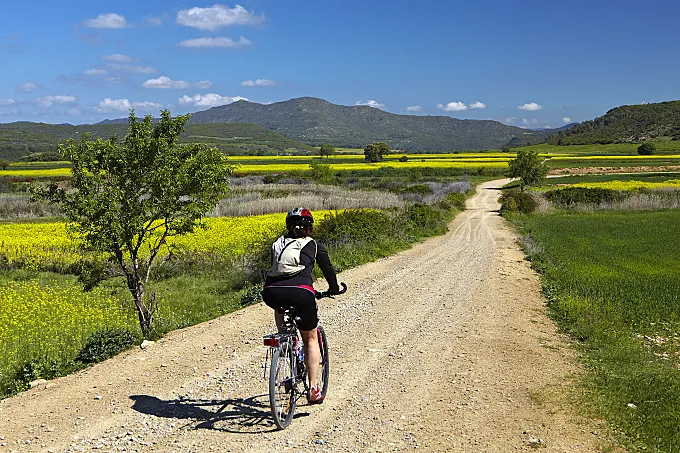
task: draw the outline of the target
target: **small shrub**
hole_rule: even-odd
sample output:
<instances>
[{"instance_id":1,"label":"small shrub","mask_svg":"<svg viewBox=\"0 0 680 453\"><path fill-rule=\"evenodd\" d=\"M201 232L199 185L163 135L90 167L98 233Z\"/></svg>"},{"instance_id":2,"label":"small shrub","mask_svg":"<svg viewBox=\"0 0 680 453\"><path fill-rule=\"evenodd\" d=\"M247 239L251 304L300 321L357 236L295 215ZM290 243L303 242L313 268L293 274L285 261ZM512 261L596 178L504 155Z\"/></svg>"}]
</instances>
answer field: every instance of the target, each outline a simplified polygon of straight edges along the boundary
<instances>
[{"instance_id":1,"label":"small shrub","mask_svg":"<svg viewBox=\"0 0 680 453\"><path fill-rule=\"evenodd\" d=\"M408 160L408 156L404 155L399 158L399 162L407 162Z\"/></svg>"},{"instance_id":2,"label":"small shrub","mask_svg":"<svg viewBox=\"0 0 680 453\"><path fill-rule=\"evenodd\" d=\"M311 179L317 182L322 183L327 183L331 181L333 177L333 173L330 167L330 165L322 164L314 162L310 164L310 169Z\"/></svg>"},{"instance_id":3,"label":"small shrub","mask_svg":"<svg viewBox=\"0 0 680 453\"><path fill-rule=\"evenodd\" d=\"M511 190L503 193L500 198L501 206L501 213L518 211L527 214L534 212L537 208L538 204L534 197L531 193L518 190Z\"/></svg>"},{"instance_id":4,"label":"small shrub","mask_svg":"<svg viewBox=\"0 0 680 453\"><path fill-rule=\"evenodd\" d=\"M335 247L360 240L371 240L389 233L390 218L383 212L363 209L351 209L338 213L328 214L320 225L314 229L313 235L325 245Z\"/></svg>"},{"instance_id":5,"label":"small shrub","mask_svg":"<svg viewBox=\"0 0 680 453\"><path fill-rule=\"evenodd\" d=\"M244 307L258 303L262 300L261 293L262 289L263 289L261 285L248 285L240 298L240 306Z\"/></svg>"},{"instance_id":6,"label":"small shrub","mask_svg":"<svg viewBox=\"0 0 680 453\"><path fill-rule=\"evenodd\" d=\"M655 153L656 149L656 147L654 143L649 142L645 142L637 148L637 151L639 155L651 155Z\"/></svg>"},{"instance_id":7,"label":"small shrub","mask_svg":"<svg viewBox=\"0 0 680 453\"><path fill-rule=\"evenodd\" d=\"M579 203L594 204L601 205L599 204L614 202L623 200L627 195L622 192L610 189L604 188L567 187L565 188L548 191L544 195L548 200L554 203L569 206Z\"/></svg>"},{"instance_id":8,"label":"small shrub","mask_svg":"<svg viewBox=\"0 0 680 453\"><path fill-rule=\"evenodd\" d=\"M38 359L26 362L20 367L16 376L16 380L25 383L38 379L51 379L60 376L61 368L58 362L53 359Z\"/></svg>"},{"instance_id":9,"label":"small shrub","mask_svg":"<svg viewBox=\"0 0 680 453\"><path fill-rule=\"evenodd\" d=\"M418 236L428 236L442 234L447 231L447 219L444 212L426 204L415 203L405 207L403 211L403 216L410 225L413 232Z\"/></svg>"},{"instance_id":10,"label":"small shrub","mask_svg":"<svg viewBox=\"0 0 680 453\"><path fill-rule=\"evenodd\" d=\"M106 328L98 331L92 334L87 340L84 346L74 360L86 365L103 361L116 355L138 342L138 337L125 328Z\"/></svg>"},{"instance_id":11,"label":"small shrub","mask_svg":"<svg viewBox=\"0 0 680 453\"><path fill-rule=\"evenodd\" d=\"M442 208L448 209L452 209L465 210L465 203L466 199L464 194L460 193L449 193L438 202Z\"/></svg>"},{"instance_id":12,"label":"small shrub","mask_svg":"<svg viewBox=\"0 0 680 453\"><path fill-rule=\"evenodd\" d=\"M429 185L425 184L415 184L417 185L412 185L404 189L403 190L404 193L409 193L421 195L427 195L431 193L432 193L432 189Z\"/></svg>"}]
</instances>

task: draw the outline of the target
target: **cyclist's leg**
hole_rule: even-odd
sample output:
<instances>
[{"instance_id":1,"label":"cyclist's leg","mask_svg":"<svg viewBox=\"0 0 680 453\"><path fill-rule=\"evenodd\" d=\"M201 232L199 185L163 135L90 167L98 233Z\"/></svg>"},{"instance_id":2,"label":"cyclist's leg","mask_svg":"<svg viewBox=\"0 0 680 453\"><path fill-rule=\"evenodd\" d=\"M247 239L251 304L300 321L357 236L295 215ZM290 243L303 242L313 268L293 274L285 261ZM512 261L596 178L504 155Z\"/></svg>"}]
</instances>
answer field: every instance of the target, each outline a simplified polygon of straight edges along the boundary
<instances>
[{"instance_id":1,"label":"cyclist's leg","mask_svg":"<svg viewBox=\"0 0 680 453\"><path fill-rule=\"evenodd\" d=\"M282 288L265 288L261 293L263 300L268 307L274 309L275 319L276 326L279 333L283 324L283 314L279 313L278 309L283 305L290 305L285 303L285 298L283 299L284 303L282 304ZM285 295L285 290L283 294Z\"/></svg>"},{"instance_id":2,"label":"cyclist's leg","mask_svg":"<svg viewBox=\"0 0 680 453\"><path fill-rule=\"evenodd\" d=\"M278 332L281 332L281 329L283 324L284 318L283 314L281 313L277 310L274 311L275 317L275 321L277 328Z\"/></svg>"},{"instance_id":3,"label":"cyclist's leg","mask_svg":"<svg viewBox=\"0 0 680 453\"><path fill-rule=\"evenodd\" d=\"M310 387L316 387L318 383L318 371L320 360L320 354L317 331L316 327L310 331L300 330L305 349L305 365L308 372Z\"/></svg>"}]
</instances>

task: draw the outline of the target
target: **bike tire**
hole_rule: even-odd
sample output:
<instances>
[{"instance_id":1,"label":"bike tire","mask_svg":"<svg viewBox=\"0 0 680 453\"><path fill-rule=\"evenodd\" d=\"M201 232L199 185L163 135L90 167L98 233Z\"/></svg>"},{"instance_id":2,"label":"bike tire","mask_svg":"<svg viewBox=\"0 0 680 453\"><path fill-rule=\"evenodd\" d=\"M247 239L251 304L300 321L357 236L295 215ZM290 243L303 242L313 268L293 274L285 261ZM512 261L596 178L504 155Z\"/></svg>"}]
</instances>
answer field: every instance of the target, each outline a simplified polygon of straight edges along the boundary
<instances>
[{"instance_id":1,"label":"bike tire","mask_svg":"<svg viewBox=\"0 0 680 453\"><path fill-rule=\"evenodd\" d=\"M319 385L321 389L321 394L325 397L328 389L330 368L329 367L329 357L327 337L323 326L317 326L317 335L319 343L320 355L320 361L318 373Z\"/></svg>"},{"instance_id":2,"label":"bike tire","mask_svg":"<svg viewBox=\"0 0 680 453\"><path fill-rule=\"evenodd\" d=\"M292 346L292 342L285 342L273 351L271 362L269 381L269 388L270 406L273 418L277 427L284 430L291 422L293 418L296 404L294 366L294 356Z\"/></svg>"}]
</instances>

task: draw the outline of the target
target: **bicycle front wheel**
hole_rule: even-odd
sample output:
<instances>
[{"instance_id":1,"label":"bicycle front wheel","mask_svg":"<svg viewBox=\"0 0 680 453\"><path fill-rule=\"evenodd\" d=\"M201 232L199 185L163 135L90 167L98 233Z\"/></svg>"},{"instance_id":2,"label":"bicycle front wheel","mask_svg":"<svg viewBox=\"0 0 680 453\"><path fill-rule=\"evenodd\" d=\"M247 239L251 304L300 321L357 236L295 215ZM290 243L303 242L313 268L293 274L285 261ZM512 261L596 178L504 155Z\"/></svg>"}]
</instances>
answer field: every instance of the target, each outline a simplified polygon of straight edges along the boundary
<instances>
[{"instance_id":1,"label":"bicycle front wheel","mask_svg":"<svg viewBox=\"0 0 680 453\"><path fill-rule=\"evenodd\" d=\"M292 346L292 342L286 341L273 351L271 362L269 384L270 405L275 424L281 429L285 429L291 422L293 418L296 402L295 392L294 357Z\"/></svg>"},{"instance_id":2,"label":"bicycle front wheel","mask_svg":"<svg viewBox=\"0 0 680 453\"><path fill-rule=\"evenodd\" d=\"M323 396L325 397L328 389L329 375L330 370L329 367L329 358L327 337L323 326L317 326L317 334L319 343L320 355L320 360L318 373L319 387Z\"/></svg>"}]
</instances>

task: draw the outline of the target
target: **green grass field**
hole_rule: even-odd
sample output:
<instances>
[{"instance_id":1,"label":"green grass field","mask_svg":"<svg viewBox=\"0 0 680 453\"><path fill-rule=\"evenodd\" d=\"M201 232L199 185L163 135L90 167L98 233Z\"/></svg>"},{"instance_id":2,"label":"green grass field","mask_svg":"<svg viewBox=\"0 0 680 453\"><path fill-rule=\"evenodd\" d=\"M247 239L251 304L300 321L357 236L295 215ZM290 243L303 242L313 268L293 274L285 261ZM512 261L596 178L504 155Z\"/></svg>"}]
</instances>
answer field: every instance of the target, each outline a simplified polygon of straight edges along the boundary
<instances>
[{"instance_id":1,"label":"green grass field","mask_svg":"<svg viewBox=\"0 0 680 453\"><path fill-rule=\"evenodd\" d=\"M675 452L680 446L680 361L680 237L677 233L680 222L680 211L598 214L576 214L556 213L513 218L522 232L535 240L537 244L527 248L535 268L540 271L551 311L558 322L576 341L577 346L582 350L587 372L585 378L587 405L595 411L596 416L604 418L623 434L623 443L633 451Z\"/></svg>"},{"instance_id":2,"label":"green grass field","mask_svg":"<svg viewBox=\"0 0 680 453\"><path fill-rule=\"evenodd\" d=\"M637 155L637 149L640 143L618 143L616 144L609 144L601 145L597 144L589 145L574 145L562 146L546 144L532 145L522 149L536 150L540 153L559 154L569 153L591 155L623 155L621 154ZM657 149L656 154L680 154L680 141L663 139L653 141ZM513 148L512 151L515 152L520 148Z\"/></svg>"}]
</instances>

